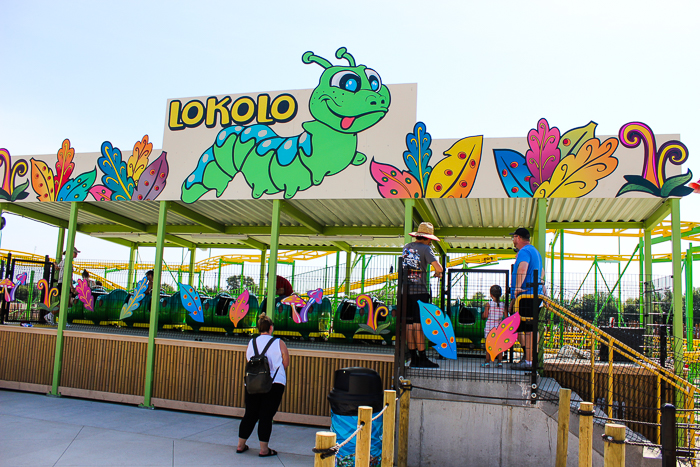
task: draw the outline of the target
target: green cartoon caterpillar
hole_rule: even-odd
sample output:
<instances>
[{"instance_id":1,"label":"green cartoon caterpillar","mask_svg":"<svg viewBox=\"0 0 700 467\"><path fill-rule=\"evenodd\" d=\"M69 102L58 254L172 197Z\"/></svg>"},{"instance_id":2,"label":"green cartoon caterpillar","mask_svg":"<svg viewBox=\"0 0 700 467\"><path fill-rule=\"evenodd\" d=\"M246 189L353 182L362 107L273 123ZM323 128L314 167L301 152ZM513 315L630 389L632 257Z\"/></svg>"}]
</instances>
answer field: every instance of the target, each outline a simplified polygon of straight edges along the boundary
<instances>
[{"instance_id":1,"label":"green cartoon caterpillar","mask_svg":"<svg viewBox=\"0 0 700 467\"><path fill-rule=\"evenodd\" d=\"M330 62L310 52L303 53L302 61L307 64L315 62L325 69L309 101L309 109L314 120L302 123L304 131L301 135L289 137L278 136L268 125L232 126L220 131L213 145L203 153L196 168L183 183L181 200L191 204L210 190L216 190L217 197L221 196L235 175L242 172L255 198L284 191L284 198L290 199L298 192L322 183L325 177L339 173L351 165L362 165L367 159L364 154L357 152L357 133L373 126L385 116L390 104L390 93L375 71L362 65L357 66L354 59L343 47L336 52L336 58L348 60L349 66L332 66Z\"/></svg>"}]
</instances>

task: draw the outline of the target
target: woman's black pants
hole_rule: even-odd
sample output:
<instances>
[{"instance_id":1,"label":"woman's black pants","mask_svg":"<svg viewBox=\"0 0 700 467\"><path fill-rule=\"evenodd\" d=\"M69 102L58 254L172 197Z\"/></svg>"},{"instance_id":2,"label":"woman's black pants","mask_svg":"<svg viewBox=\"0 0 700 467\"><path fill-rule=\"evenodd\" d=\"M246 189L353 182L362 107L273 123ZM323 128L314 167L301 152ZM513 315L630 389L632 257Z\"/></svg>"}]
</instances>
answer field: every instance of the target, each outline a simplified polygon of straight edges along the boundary
<instances>
[{"instance_id":1,"label":"woman's black pants","mask_svg":"<svg viewBox=\"0 0 700 467\"><path fill-rule=\"evenodd\" d=\"M278 409L286 386L278 383L274 383L269 393L261 394L249 394L246 389L245 396L245 413L239 427L239 438L248 440L255 426L256 422L258 423L258 439L262 442L269 442L272 429L272 420Z\"/></svg>"}]
</instances>

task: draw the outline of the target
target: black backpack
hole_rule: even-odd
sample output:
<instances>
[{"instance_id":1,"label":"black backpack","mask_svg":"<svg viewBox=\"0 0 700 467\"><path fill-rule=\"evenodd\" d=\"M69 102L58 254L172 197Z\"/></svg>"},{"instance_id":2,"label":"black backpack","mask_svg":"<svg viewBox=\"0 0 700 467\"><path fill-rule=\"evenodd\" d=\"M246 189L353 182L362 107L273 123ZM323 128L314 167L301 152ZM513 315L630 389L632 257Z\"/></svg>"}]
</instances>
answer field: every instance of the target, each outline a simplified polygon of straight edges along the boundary
<instances>
[{"instance_id":1,"label":"black backpack","mask_svg":"<svg viewBox=\"0 0 700 467\"><path fill-rule=\"evenodd\" d=\"M252 344L253 344L254 355L247 361L245 369L245 381L246 389L249 394L262 394L267 393L271 390L274 379L279 369L277 369L274 375L271 375L269 361L265 354L274 341L278 339L276 336L267 343L261 354L258 351L256 340L258 338L253 338Z\"/></svg>"}]
</instances>

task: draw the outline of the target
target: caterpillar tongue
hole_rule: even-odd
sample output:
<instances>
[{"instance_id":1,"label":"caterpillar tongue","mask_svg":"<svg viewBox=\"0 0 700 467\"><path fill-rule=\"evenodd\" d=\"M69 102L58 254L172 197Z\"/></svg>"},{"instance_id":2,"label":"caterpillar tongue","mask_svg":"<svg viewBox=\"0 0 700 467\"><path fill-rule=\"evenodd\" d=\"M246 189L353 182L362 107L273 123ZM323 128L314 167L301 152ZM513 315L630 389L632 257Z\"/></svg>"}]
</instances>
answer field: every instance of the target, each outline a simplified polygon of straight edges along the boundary
<instances>
[{"instance_id":1,"label":"caterpillar tongue","mask_svg":"<svg viewBox=\"0 0 700 467\"><path fill-rule=\"evenodd\" d=\"M351 126L354 121L356 117L343 117L341 121L341 128L343 129L347 129Z\"/></svg>"}]
</instances>

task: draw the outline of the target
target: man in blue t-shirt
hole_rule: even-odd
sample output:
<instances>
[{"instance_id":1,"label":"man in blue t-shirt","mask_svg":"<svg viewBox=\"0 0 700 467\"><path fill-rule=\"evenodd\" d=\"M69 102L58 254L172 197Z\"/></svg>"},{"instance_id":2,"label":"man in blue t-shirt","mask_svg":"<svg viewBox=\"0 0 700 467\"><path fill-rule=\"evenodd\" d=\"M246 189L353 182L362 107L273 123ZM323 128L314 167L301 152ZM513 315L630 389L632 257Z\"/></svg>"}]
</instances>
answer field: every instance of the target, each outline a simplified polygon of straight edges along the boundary
<instances>
[{"instance_id":1,"label":"man in blue t-shirt","mask_svg":"<svg viewBox=\"0 0 700 467\"><path fill-rule=\"evenodd\" d=\"M512 235L514 248L517 252L511 282L511 311L519 312L521 317L533 318L533 300L522 298L517 309L513 310L516 298L520 295L534 295L535 271L537 271L538 294L542 294L541 278L543 273L542 268L542 261L539 251L530 244L530 232L525 228L518 228ZM513 365L512 369L528 370L532 369L533 349L533 335L534 331L532 321L521 322L518 331L518 339L525 352L524 358L518 363ZM534 307L540 307L538 302Z\"/></svg>"}]
</instances>

